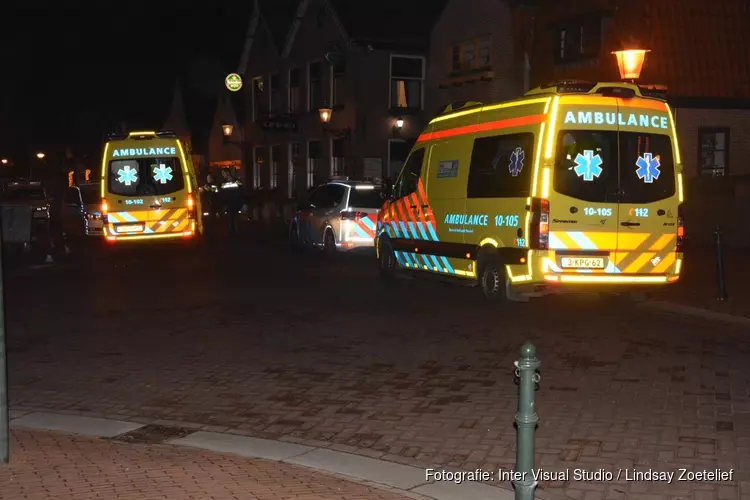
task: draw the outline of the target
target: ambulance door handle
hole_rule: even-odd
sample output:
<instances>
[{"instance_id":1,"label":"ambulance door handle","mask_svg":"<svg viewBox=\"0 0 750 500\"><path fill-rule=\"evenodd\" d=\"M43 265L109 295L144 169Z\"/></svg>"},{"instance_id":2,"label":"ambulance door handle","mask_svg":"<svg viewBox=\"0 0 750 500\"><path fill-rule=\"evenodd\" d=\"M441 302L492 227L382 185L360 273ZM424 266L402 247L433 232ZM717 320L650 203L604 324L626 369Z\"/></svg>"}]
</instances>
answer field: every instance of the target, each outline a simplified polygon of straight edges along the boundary
<instances>
[{"instance_id":1,"label":"ambulance door handle","mask_svg":"<svg viewBox=\"0 0 750 500\"><path fill-rule=\"evenodd\" d=\"M417 205L412 205L409 207L413 209L417 208Z\"/></svg>"},{"instance_id":2,"label":"ambulance door handle","mask_svg":"<svg viewBox=\"0 0 750 500\"><path fill-rule=\"evenodd\" d=\"M627 227L639 226L642 225L638 222L629 222L625 221L627 222L622 222L621 225Z\"/></svg>"}]
</instances>

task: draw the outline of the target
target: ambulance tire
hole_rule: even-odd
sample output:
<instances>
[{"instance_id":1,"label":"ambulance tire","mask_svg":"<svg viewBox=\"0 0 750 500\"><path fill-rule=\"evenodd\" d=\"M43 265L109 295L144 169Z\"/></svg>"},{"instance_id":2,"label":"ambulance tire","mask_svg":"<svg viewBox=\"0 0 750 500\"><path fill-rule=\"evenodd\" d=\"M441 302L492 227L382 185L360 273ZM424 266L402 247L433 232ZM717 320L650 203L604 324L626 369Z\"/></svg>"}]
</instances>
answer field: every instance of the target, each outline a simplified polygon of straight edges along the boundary
<instances>
[{"instance_id":1,"label":"ambulance tire","mask_svg":"<svg viewBox=\"0 0 750 500\"><path fill-rule=\"evenodd\" d=\"M389 283L393 282L396 278L397 266L395 255L391 242L387 239L382 239L378 242L379 246L378 256L380 276L383 281Z\"/></svg>"},{"instance_id":2,"label":"ambulance tire","mask_svg":"<svg viewBox=\"0 0 750 500\"><path fill-rule=\"evenodd\" d=\"M478 284L486 300L490 302L505 302L507 299L507 277L504 266L499 256L487 254L483 255L480 254L477 265L478 277Z\"/></svg>"},{"instance_id":3,"label":"ambulance tire","mask_svg":"<svg viewBox=\"0 0 750 500\"><path fill-rule=\"evenodd\" d=\"M323 253L328 258L334 258L337 254L337 249L335 241L335 237L332 229L327 229L324 234Z\"/></svg>"}]
</instances>

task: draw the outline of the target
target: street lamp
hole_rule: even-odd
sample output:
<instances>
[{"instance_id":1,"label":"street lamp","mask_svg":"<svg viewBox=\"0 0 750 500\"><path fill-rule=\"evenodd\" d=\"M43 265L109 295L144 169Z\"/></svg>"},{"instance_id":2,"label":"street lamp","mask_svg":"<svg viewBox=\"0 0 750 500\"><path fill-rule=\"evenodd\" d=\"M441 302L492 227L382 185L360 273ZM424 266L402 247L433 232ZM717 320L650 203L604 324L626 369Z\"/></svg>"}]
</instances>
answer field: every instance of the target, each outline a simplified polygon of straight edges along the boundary
<instances>
[{"instance_id":1,"label":"street lamp","mask_svg":"<svg viewBox=\"0 0 750 500\"><path fill-rule=\"evenodd\" d=\"M44 159L46 155L44 152L37 152L36 155L36 157L40 160Z\"/></svg>"},{"instance_id":2,"label":"street lamp","mask_svg":"<svg viewBox=\"0 0 750 500\"><path fill-rule=\"evenodd\" d=\"M223 124L222 127L223 134L225 138L231 137L233 130L233 125L229 124Z\"/></svg>"},{"instance_id":3,"label":"street lamp","mask_svg":"<svg viewBox=\"0 0 750 500\"><path fill-rule=\"evenodd\" d=\"M634 83L640 76L644 62L646 53L651 51L646 49L625 49L612 52L616 57L619 73L622 80L630 80Z\"/></svg>"},{"instance_id":4,"label":"street lamp","mask_svg":"<svg viewBox=\"0 0 750 500\"><path fill-rule=\"evenodd\" d=\"M331 108L323 107L319 109L319 115L321 123L325 124L329 123L332 117L333 109Z\"/></svg>"},{"instance_id":5,"label":"street lamp","mask_svg":"<svg viewBox=\"0 0 750 500\"><path fill-rule=\"evenodd\" d=\"M10 161L6 158L2 158L1 160L0 158L0 163L4 164L2 165L7 165L9 162Z\"/></svg>"},{"instance_id":6,"label":"street lamp","mask_svg":"<svg viewBox=\"0 0 750 500\"><path fill-rule=\"evenodd\" d=\"M400 130L402 129L404 125L404 120L400 117L396 119L396 128Z\"/></svg>"}]
</instances>

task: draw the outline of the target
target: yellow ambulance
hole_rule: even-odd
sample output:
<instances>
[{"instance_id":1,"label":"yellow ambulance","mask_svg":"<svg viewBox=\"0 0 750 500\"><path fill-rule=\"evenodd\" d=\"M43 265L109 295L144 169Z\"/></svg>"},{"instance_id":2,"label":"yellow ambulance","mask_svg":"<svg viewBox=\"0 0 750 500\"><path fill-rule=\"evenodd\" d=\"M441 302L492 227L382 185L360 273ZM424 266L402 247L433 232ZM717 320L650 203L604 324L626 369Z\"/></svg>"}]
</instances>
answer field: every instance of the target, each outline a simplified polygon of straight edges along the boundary
<instances>
[{"instance_id":1,"label":"yellow ambulance","mask_svg":"<svg viewBox=\"0 0 750 500\"><path fill-rule=\"evenodd\" d=\"M201 234L200 199L197 195L197 181L194 169L180 140L173 132L138 131L121 136L110 136L104 148L101 169L102 214L104 219L104 236L108 242L122 242L173 239L193 240Z\"/></svg>"},{"instance_id":2,"label":"yellow ambulance","mask_svg":"<svg viewBox=\"0 0 750 500\"><path fill-rule=\"evenodd\" d=\"M417 141L379 215L375 244L382 274L386 279L403 270L443 275L477 283L487 298L517 300L553 293L584 290L641 293L678 281L682 264L683 218L682 165L671 108L655 89L624 83L565 82L532 90L517 100L489 105L471 102L447 107L445 112L433 119Z\"/></svg>"}]
</instances>

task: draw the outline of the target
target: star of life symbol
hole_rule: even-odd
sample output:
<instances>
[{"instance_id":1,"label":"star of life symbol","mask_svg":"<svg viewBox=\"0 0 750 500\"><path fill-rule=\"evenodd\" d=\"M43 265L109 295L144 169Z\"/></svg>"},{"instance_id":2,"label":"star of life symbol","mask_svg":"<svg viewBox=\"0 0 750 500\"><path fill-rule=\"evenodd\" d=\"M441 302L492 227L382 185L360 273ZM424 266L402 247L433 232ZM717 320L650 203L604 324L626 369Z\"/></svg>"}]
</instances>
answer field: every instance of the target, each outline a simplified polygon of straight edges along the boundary
<instances>
[{"instance_id":1,"label":"star of life symbol","mask_svg":"<svg viewBox=\"0 0 750 500\"><path fill-rule=\"evenodd\" d=\"M638 178L643 180L646 183L653 183L654 180L659 178L661 172L659 171L660 162L658 157L653 157L652 153L644 153L642 157L641 155L636 162L637 169L636 171Z\"/></svg>"},{"instance_id":2,"label":"star of life symbol","mask_svg":"<svg viewBox=\"0 0 750 500\"><path fill-rule=\"evenodd\" d=\"M574 161L576 165L574 168L575 173L585 181L589 182L600 176L603 170L601 166L604 163L599 154L594 155L593 150L584 150L582 155L579 152Z\"/></svg>"},{"instance_id":3,"label":"star of life symbol","mask_svg":"<svg viewBox=\"0 0 750 500\"><path fill-rule=\"evenodd\" d=\"M172 168L167 166L163 164L159 164L158 167L154 165L154 177L156 181L162 183L160 184L165 184L173 179Z\"/></svg>"},{"instance_id":4,"label":"star of life symbol","mask_svg":"<svg viewBox=\"0 0 750 500\"><path fill-rule=\"evenodd\" d=\"M138 175L137 170L133 169L128 165L125 165L122 169L118 170L118 182L119 182L127 186L130 186L138 181Z\"/></svg>"},{"instance_id":5,"label":"star of life symbol","mask_svg":"<svg viewBox=\"0 0 750 500\"><path fill-rule=\"evenodd\" d=\"M513 177L517 177L522 170L524 166L523 162L525 158L525 154L522 148L518 147L511 153L510 158L509 171Z\"/></svg>"}]
</instances>

